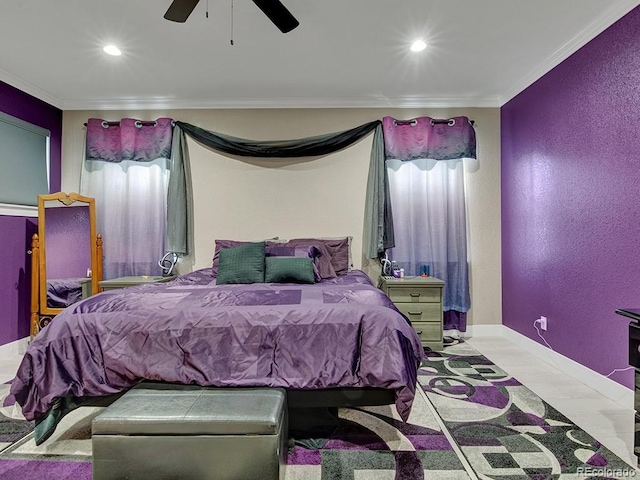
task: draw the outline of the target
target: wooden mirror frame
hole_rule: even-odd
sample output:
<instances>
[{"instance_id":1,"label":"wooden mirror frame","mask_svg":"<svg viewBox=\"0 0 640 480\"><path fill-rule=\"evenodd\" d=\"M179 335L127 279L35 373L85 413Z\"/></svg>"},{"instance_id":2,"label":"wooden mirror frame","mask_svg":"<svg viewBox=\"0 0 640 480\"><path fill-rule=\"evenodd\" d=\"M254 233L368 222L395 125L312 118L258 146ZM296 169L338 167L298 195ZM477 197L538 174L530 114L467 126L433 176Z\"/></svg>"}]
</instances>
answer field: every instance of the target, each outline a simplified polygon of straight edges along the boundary
<instances>
[{"instance_id":1,"label":"wooden mirror frame","mask_svg":"<svg viewBox=\"0 0 640 480\"><path fill-rule=\"evenodd\" d=\"M65 308L56 308L48 307L47 296L46 253L46 231L45 206L48 201L58 201L66 206L70 206L76 203L84 204L89 208L91 271L91 294L97 294L100 290L99 282L102 280L103 256L101 235L96 233L95 199L74 193L57 192L59 193L38 196L38 233L33 235L32 239L31 252L32 259L31 264L32 269L31 282L31 304L30 333L32 338L52 320L54 316L62 312Z\"/></svg>"}]
</instances>

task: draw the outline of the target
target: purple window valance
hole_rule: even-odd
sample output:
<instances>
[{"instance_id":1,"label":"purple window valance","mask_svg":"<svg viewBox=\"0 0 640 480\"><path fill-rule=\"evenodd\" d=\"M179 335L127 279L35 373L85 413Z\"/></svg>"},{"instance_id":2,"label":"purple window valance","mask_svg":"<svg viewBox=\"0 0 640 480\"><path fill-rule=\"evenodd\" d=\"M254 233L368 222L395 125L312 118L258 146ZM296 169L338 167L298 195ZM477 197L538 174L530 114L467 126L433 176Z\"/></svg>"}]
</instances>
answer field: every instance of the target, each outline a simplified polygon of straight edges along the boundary
<instances>
[{"instance_id":1,"label":"purple window valance","mask_svg":"<svg viewBox=\"0 0 640 480\"><path fill-rule=\"evenodd\" d=\"M475 131L468 118L463 116L442 120L425 117L421 117L406 121L400 121L388 116L383 118L383 129L385 145L385 158L405 161L419 159L447 160L465 158L476 158L476 142Z\"/></svg>"},{"instance_id":2,"label":"purple window valance","mask_svg":"<svg viewBox=\"0 0 640 480\"><path fill-rule=\"evenodd\" d=\"M92 118L87 121L86 150L86 159L116 163L127 160L146 162L161 158L169 158L171 153L172 135L172 118L160 118L153 122L143 122L130 118L125 118L115 124L100 119Z\"/></svg>"}]
</instances>

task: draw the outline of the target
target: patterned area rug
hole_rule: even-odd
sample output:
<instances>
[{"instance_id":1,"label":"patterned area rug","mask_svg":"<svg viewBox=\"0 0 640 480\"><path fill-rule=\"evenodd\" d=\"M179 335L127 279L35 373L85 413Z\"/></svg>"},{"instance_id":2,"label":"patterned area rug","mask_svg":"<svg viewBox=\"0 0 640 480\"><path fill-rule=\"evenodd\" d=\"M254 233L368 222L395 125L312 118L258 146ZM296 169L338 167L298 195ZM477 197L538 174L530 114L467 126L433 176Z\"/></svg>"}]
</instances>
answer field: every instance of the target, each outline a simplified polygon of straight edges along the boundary
<instances>
[{"instance_id":1,"label":"patterned area rug","mask_svg":"<svg viewBox=\"0 0 640 480\"><path fill-rule=\"evenodd\" d=\"M310 450L297 446L289 454L286 479L304 480L337 479L345 480L374 479L418 480L425 479L469 479L461 462L440 427L421 393L417 391L409 422L402 422L395 410L395 406L364 407L360 409L340 409L340 425L325 447L319 450Z\"/></svg>"},{"instance_id":2,"label":"patterned area rug","mask_svg":"<svg viewBox=\"0 0 640 480\"><path fill-rule=\"evenodd\" d=\"M10 384L0 384L0 451L1 451L16 441L22 438L33 429L33 422L29 422L25 420L21 413L19 406L15 404L15 400L10 393Z\"/></svg>"},{"instance_id":3,"label":"patterned area rug","mask_svg":"<svg viewBox=\"0 0 640 480\"><path fill-rule=\"evenodd\" d=\"M547 478L622 477L636 476L640 474L559 412L467 344L461 343L448 347L441 353L430 352L419 373L419 382L473 469L480 478L503 479Z\"/></svg>"},{"instance_id":4,"label":"patterned area rug","mask_svg":"<svg viewBox=\"0 0 640 480\"><path fill-rule=\"evenodd\" d=\"M331 479L416 480L434 478L446 480L469 479L463 466L443 432L421 392L417 392L411 415L407 423L400 420L393 406L370 407L359 409L340 409L340 427L322 450L310 450L297 446L290 451L286 473L286 480L316 480ZM60 480L90 480L92 476L91 455L91 421L103 409L99 407L82 407L68 414L61 422L53 436L40 446L35 446L32 433L15 442L0 453L0 477L4 480L22 480L29 478Z\"/></svg>"}]
</instances>

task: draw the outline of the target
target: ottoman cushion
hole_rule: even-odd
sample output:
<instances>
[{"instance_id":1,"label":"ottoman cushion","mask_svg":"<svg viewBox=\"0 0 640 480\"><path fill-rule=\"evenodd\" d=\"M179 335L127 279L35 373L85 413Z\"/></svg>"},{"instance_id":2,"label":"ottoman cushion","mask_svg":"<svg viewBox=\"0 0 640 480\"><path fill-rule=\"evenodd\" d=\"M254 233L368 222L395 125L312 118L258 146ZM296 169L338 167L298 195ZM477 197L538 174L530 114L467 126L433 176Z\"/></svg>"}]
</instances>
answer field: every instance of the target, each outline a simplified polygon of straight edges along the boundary
<instances>
[{"instance_id":1,"label":"ottoman cushion","mask_svg":"<svg viewBox=\"0 0 640 480\"><path fill-rule=\"evenodd\" d=\"M266 388L219 388L144 382L129 391L93 420L92 433L94 464L94 480L117 478L168 478L223 479L278 478L282 476L286 459L287 423L286 395L284 389Z\"/></svg>"}]
</instances>

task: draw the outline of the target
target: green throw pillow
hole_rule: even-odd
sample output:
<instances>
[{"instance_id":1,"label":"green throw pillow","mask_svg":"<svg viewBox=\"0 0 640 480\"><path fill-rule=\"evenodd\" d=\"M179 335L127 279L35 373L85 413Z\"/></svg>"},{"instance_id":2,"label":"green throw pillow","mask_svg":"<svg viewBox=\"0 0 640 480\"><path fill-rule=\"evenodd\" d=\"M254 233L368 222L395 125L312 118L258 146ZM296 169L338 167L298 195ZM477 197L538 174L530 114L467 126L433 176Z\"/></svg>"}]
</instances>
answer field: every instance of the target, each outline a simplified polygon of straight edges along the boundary
<instances>
[{"instance_id":1,"label":"green throw pillow","mask_svg":"<svg viewBox=\"0 0 640 480\"><path fill-rule=\"evenodd\" d=\"M286 257L266 257L265 262L265 283L315 283L315 278L312 258Z\"/></svg>"},{"instance_id":2,"label":"green throw pillow","mask_svg":"<svg viewBox=\"0 0 640 480\"><path fill-rule=\"evenodd\" d=\"M231 248L221 249L219 253L219 261L216 284L234 284L263 283L265 271L265 242L258 242Z\"/></svg>"}]
</instances>

